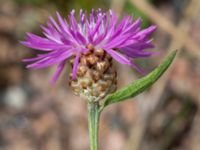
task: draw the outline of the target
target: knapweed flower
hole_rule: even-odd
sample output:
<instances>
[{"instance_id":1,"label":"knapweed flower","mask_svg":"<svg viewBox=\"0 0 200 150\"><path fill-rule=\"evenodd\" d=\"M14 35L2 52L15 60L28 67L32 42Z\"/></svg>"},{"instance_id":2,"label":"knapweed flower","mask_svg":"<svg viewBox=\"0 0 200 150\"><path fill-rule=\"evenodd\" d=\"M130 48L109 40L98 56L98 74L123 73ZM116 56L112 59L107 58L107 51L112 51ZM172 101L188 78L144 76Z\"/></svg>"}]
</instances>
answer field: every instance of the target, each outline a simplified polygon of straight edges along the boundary
<instances>
[{"instance_id":1,"label":"knapweed flower","mask_svg":"<svg viewBox=\"0 0 200 150\"><path fill-rule=\"evenodd\" d=\"M113 59L122 64L128 65L136 69L137 71L142 72L142 71L133 61L134 58L147 57L153 55L155 52L145 50L145 49L154 47L149 36L156 28L155 26L151 26L145 29L141 29L141 19L133 20L131 16L126 16L119 22L113 11L105 12L100 10L94 11L93 9L89 15L81 10L80 9L79 19L75 19L75 10L72 10L68 17L68 21L65 19L57 12L57 22L50 16L46 26L41 26L44 36L42 37L28 32L25 41L20 42L24 45L30 48L46 52L43 54L39 54L34 58L23 59L26 62L31 62L31 64L27 65L27 68L42 68L57 64L57 69L51 81L55 82L58 78L66 64L66 60L69 59L72 67L72 71L69 83L75 93L90 100L99 100L109 93L115 91L116 87L116 71L112 63L112 59Z\"/></svg>"}]
</instances>

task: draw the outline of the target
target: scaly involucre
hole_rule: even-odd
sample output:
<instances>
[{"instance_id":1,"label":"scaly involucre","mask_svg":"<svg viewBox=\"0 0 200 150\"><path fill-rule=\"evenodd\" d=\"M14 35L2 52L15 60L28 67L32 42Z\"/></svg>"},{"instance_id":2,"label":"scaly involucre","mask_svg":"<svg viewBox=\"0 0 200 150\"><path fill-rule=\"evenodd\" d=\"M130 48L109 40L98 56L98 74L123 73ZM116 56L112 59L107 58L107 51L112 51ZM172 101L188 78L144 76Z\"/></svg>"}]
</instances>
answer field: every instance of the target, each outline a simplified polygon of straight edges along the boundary
<instances>
[{"instance_id":1,"label":"scaly involucre","mask_svg":"<svg viewBox=\"0 0 200 150\"><path fill-rule=\"evenodd\" d=\"M68 17L68 21L62 18L58 11L56 14L57 18L57 22L50 16L46 26L41 26L43 31L44 37L39 36L31 33L26 33L27 35L24 41L20 42L24 45L30 48L47 52L43 54L39 54L34 58L23 59L24 62L31 62L31 64L27 65L27 68L44 68L53 65L57 65L57 69L52 79L53 84L57 80L63 69L65 65L67 59L74 56L74 63L72 71L72 78L76 77L77 70L79 62L81 56L88 53L90 51L88 45L93 46L95 50L102 49L113 58L117 61L122 64L128 65L134 68L140 72L143 70L141 69L133 63L133 58L147 57L157 53L158 52L145 51L145 49L154 47L150 38L149 40L149 36L156 28L155 26L151 26L145 29L140 28L142 22L140 18L135 20L133 20L131 16L126 16L119 22L117 18L113 11L104 12L99 9L96 11L92 10L89 16L87 13L80 10L79 18L80 19L76 20L74 15L76 10L72 10Z\"/></svg>"}]
</instances>

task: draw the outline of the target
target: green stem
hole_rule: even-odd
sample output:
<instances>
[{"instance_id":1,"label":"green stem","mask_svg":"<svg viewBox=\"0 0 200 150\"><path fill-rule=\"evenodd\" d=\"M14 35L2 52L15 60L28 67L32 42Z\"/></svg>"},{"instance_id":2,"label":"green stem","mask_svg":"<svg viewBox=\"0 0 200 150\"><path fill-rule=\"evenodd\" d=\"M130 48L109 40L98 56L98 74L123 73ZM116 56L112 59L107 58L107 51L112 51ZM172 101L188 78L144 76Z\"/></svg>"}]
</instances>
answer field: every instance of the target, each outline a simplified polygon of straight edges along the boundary
<instances>
[{"instance_id":1,"label":"green stem","mask_svg":"<svg viewBox=\"0 0 200 150\"><path fill-rule=\"evenodd\" d=\"M99 110L99 103L97 102L88 102L88 118L89 134L90 146L90 150L98 150L98 136L99 120L100 113Z\"/></svg>"}]
</instances>

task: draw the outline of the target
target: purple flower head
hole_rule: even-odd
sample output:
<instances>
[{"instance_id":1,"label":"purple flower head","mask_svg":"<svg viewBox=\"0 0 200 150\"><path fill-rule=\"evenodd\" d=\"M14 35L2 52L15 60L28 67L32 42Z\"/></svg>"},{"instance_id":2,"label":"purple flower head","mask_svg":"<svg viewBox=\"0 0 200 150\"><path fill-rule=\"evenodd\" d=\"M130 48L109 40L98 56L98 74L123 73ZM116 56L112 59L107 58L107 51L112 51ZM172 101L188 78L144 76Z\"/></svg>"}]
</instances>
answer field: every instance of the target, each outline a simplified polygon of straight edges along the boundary
<instances>
[{"instance_id":1,"label":"purple flower head","mask_svg":"<svg viewBox=\"0 0 200 150\"><path fill-rule=\"evenodd\" d=\"M39 54L34 58L23 59L24 62L31 62L31 64L27 65L27 68L44 68L53 65L57 65L57 69L53 77L52 82L56 81L61 73L65 65L67 59L71 57L75 57L74 63L72 71L72 78L75 78L76 76L78 66L81 55L88 53L90 49L88 47L92 45L95 49L103 49L107 53L113 58L120 63L128 65L134 68L140 72L143 71L131 61L135 58L146 57L153 55L156 52L145 51L145 49L154 47L151 39L149 39L150 34L155 31L156 27L155 26L151 26L145 29L140 29L141 23L141 19L133 20L131 16L126 16L119 22L117 18L113 11L103 12L100 9L96 11L92 10L89 16L84 12L80 9L79 19L75 19L75 10L72 10L68 17L68 21L62 18L58 12L56 13L57 17L57 22L50 16L46 26L41 26L44 36L43 38L39 36L31 33L26 33L27 35L24 41L20 42L24 45L30 48L47 52L43 54Z\"/></svg>"}]
</instances>

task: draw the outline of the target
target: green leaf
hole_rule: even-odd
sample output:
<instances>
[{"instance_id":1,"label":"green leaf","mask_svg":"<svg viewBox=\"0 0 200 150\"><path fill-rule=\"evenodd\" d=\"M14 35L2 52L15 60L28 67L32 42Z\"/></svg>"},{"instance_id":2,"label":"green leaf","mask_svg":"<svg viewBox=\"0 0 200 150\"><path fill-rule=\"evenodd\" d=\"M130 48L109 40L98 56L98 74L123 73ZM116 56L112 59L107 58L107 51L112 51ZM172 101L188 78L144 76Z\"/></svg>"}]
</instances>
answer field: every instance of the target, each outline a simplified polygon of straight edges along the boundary
<instances>
[{"instance_id":1,"label":"green leaf","mask_svg":"<svg viewBox=\"0 0 200 150\"><path fill-rule=\"evenodd\" d=\"M113 103L115 103L126 100L126 99L131 98L139 94L147 89L156 82L167 69L169 67L176 55L177 51L173 51L163 62L162 64L161 64L155 69L150 73L142 78L135 81L126 87L114 93L107 96L104 100L102 105L101 110L105 107Z\"/></svg>"}]
</instances>

